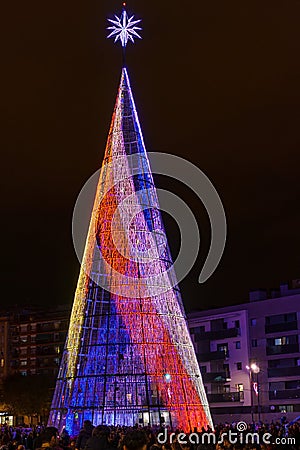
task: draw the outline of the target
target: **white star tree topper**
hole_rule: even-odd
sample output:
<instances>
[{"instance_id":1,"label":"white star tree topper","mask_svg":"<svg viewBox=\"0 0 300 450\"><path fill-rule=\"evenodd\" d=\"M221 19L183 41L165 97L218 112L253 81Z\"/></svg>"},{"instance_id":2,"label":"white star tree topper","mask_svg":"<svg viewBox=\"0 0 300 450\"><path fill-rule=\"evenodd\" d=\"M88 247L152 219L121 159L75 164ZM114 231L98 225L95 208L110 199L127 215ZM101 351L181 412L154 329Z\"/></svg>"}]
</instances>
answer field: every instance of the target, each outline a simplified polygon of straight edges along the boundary
<instances>
[{"instance_id":1,"label":"white star tree topper","mask_svg":"<svg viewBox=\"0 0 300 450\"><path fill-rule=\"evenodd\" d=\"M134 43L134 38L142 39L138 32L143 29L135 25L141 22L142 19L134 20L134 15L129 18L125 9L125 4L123 4L123 10L121 16L119 17L115 15L116 20L110 19L107 20L114 25L107 28L108 30L112 30L110 34L106 37L109 38L114 37L114 42L120 41L123 48L125 48L129 40Z\"/></svg>"}]
</instances>

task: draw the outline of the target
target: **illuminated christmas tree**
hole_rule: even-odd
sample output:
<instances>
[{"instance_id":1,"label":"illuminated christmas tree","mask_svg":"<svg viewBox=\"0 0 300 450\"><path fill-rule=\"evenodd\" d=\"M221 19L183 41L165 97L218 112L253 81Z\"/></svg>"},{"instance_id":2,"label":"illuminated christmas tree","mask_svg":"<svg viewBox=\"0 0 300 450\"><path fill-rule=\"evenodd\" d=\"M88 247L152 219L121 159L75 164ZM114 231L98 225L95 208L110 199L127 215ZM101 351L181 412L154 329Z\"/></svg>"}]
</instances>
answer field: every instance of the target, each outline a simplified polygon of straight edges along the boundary
<instances>
[{"instance_id":1,"label":"illuminated christmas tree","mask_svg":"<svg viewBox=\"0 0 300 450\"><path fill-rule=\"evenodd\" d=\"M127 72L125 65L122 70L121 78L96 195L70 321L70 325L53 398L48 426L55 426L61 429L65 426L71 434L76 434L87 418L95 424L120 425L153 425L164 424L187 431L196 427L212 425L209 409L196 357L187 326L184 311L160 212L159 205ZM111 36L120 41L124 50L128 41L138 37L137 21L128 17L124 6L121 17L111 21Z\"/></svg>"}]
</instances>

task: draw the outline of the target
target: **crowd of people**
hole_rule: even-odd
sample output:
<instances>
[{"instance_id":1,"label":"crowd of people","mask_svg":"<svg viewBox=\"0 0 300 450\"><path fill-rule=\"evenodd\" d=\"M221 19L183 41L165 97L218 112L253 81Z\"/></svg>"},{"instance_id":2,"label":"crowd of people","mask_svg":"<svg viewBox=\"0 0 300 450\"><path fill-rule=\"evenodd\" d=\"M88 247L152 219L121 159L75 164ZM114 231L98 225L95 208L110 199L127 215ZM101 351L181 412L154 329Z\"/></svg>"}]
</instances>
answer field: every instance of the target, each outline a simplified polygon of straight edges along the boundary
<instances>
[{"instance_id":1,"label":"crowd of people","mask_svg":"<svg viewBox=\"0 0 300 450\"><path fill-rule=\"evenodd\" d=\"M90 421L86 420L83 427L77 436L70 436L65 428L59 436L57 428L40 426L30 427L11 427L4 424L0 429L0 450L211 450L215 449L246 450L260 449L269 450L278 448L294 450L300 450L300 426L299 421L289 425L283 421L269 424L248 424L243 430L239 430L238 423L216 425L214 430L196 430L192 433L185 434L178 430L174 432L166 428L155 428L135 426L131 428L119 426L110 427L101 425L94 427Z\"/></svg>"}]
</instances>

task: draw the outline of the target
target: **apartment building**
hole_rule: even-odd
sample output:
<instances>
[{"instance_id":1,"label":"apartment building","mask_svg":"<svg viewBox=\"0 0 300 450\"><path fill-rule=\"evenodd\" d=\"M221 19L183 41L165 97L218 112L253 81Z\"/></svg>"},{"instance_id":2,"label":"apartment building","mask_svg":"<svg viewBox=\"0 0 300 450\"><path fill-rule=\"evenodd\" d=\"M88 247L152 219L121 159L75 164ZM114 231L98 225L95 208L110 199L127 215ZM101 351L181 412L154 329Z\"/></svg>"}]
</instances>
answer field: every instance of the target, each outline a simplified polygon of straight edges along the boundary
<instances>
[{"instance_id":1,"label":"apartment building","mask_svg":"<svg viewBox=\"0 0 300 450\"><path fill-rule=\"evenodd\" d=\"M37 308L14 308L7 312L3 313L0 319L0 380L7 376L18 373L24 376L37 374L38 375L51 375L56 376L58 372L60 362L60 358L65 341L69 320L70 310L63 307L58 307L47 311Z\"/></svg>"},{"instance_id":2,"label":"apartment building","mask_svg":"<svg viewBox=\"0 0 300 450\"><path fill-rule=\"evenodd\" d=\"M250 292L248 303L216 309L191 313L188 317L189 326L195 347L214 421L262 420L266 421L277 420L284 416L291 420L300 416L300 364L299 341L300 317L300 280L294 280L290 286L286 283L282 284L278 290L258 290Z\"/></svg>"}]
</instances>

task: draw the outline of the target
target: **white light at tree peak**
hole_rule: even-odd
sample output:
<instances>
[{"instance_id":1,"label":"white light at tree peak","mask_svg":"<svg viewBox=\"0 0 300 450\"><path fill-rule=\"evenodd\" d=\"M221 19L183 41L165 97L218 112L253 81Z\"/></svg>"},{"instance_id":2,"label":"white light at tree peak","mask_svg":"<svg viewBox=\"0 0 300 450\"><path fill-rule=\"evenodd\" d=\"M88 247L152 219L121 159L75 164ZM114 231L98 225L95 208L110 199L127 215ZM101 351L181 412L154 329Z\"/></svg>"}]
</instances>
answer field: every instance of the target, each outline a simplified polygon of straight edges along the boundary
<instances>
[{"instance_id":1,"label":"white light at tree peak","mask_svg":"<svg viewBox=\"0 0 300 450\"><path fill-rule=\"evenodd\" d=\"M132 41L134 44L134 38L138 38L141 39L141 37L137 32L143 29L135 25L140 23L142 19L134 20L134 16L128 17L126 10L124 8L120 17L115 15L116 20L110 19L107 20L114 25L107 28L108 30L112 30L111 32L107 37L109 38L114 37L114 42L120 41L123 48L126 47L128 40Z\"/></svg>"}]
</instances>

